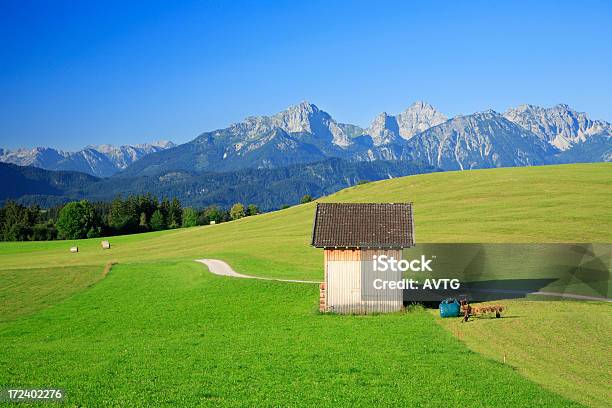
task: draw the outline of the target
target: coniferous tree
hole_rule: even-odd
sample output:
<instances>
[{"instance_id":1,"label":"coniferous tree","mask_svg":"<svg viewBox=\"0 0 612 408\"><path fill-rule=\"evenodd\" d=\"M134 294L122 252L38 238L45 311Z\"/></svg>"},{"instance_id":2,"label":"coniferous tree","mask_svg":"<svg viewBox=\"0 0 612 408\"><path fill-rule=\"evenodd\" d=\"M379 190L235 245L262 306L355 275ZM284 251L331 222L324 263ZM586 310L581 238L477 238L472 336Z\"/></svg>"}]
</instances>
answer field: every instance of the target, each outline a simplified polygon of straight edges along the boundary
<instances>
[{"instance_id":1,"label":"coniferous tree","mask_svg":"<svg viewBox=\"0 0 612 408\"><path fill-rule=\"evenodd\" d=\"M166 226L162 212L158 209L156 209L151 218L150 225L152 230L157 231L161 230L166 229Z\"/></svg>"},{"instance_id":2,"label":"coniferous tree","mask_svg":"<svg viewBox=\"0 0 612 408\"><path fill-rule=\"evenodd\" d=\"M175 196L170 204L170 215L169 228L177 228L181 225L182 221L182 208L179 201Z\"/></svg>"},{"instance_id":3,"label":"coniferous tree","mask_svg":"<svg viewBox=\"0 0 612 408\"><path fill-rule=\"evenodd\" d=\"M198 224L198 213L192 208L185 208L184 210L183 208L182 219L182 227L190 227L197 226Z\"/></svg>"},{"instance_id":4,"label":"coniferous tree","mask_svg":"<svg viewBox=\"0 0 612 408\"><path fill-rule=\"evenodd\" d=\"M2 212L2 239L5 241L20 241L27 240L30 233L30 226L28 223L28 215L25 207L11 200L8 200L5 205Z\"/></svg>"},{"instance_id":5,"label":"coniferous tree","mask_svg":"<svg viewBox=\"0 0 612 408\"><path fill-rule=\"evenodd\" d=\"M136 232L140 219L140 215L137 209L137 203L133 197L128 197L128 199L124 201L120 197L116 197L112 202L108 217L108 225L117 233L125 233Z\"/></svg>"},{"instance_id":6,"label":"coniferous tree","mask_svg":"<svg viewBox=\"0 0 612 408\"><path fill-rule=\"evenodd\" d=\"M143 212L145 211L141 212L139 224L139 229L142 231L147 231L149 228L149 226L147 222L147 216L145 212Z\"/></svg>"},{"instance_id":7,"label":"coniferous tree","mask_svg":"<svg viewBox=\"0 0 612 408\"><path fill-rule=\"evenodd\" d=\"M32 231L31 240L34 241L42 241L55 240L57 237L57 230L54 225L52 221L48 221L45 223L40 223L36 224L32 227Z\"/></svg>"},{"instance_id":8,"label":"coniferous tree","mask_svg":"<svg viewBox=\"0 0 612 408\"><path fill-rule=\"evenodd\" d=\"M164 197L159 207L160 210L164 219L164 224L166 229L171 222L170 205L170 204L169 200L165 197Z\"/></svg>"}]
</instances>

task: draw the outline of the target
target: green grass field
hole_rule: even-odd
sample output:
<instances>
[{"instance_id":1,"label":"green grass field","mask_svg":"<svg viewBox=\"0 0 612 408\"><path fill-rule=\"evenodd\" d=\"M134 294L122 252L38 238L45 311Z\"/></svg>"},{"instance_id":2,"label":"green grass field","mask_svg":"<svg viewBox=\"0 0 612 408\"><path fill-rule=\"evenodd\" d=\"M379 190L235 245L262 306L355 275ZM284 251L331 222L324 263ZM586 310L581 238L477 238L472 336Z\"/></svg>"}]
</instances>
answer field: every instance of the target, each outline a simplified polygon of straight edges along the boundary
<instances>
[{"instance_id":1,"label":"green grass field","mask_svg":"<svg viewBox=\"0 0 612 408\"><path fill-rule=\"evenodd\" d=\"M105 280L53 308L1 328L2 341L0 382L25 386L52 384L64 387L70 395L69 401L87 406L172 405L290 405L391 405L398 401L407 406L488 406L565 405L567 401L551 392L547 392L502 364L484 358L469 350L440 327L428 313L419 310L402 314L364 317L320 315L316 313L317 286L224 278L209 274L199 264L184 262L159 262L116 266Z\"/></svg>"},{"instance_id":2,"label":"green grass field","mask_svg":"<svg viewBox=\"0 0 612 408\"><path fill-rule=\"evenodd\" d=\"M609 339L611 313L607 303L563 307L573 302L539 302L541 313L528 301L512 301L512 313L521 318L470 322L460 332L423 309L385 316L329 316L316 313L318 290L315 285L253 281L212 276L193 258L223 258L239 272L263 276L309 279L322 279L322 252L309 247L314 203L218 225L111 238L112 250L100 250L100 240L0 244L0 386L64 386L72 405L144 406L160 403L175 405L333 405L369 405L373 403L432 406L566 406L574 402L604 407L612 394L612 349ZM414 201L417 242L612 242L612 164L588 164L431 174L366 184L341 191L321 201L360 202ZM598 363L585 366L576 356L598 357ZM104 267L110 260L119 262L104 278ZM500 350L508 350L507 364L500 363ZM547 341L572 347L541 347ZM67 250L75 243L80 247L76 255ZM492 335L499 344L488 346ZM581 385L571 389L567 382ZM554 381L560 375L565 382Z\"/></svg>"},{"instance_id":3,"label":"green grass field","mask_svg":"<svg viewBox=\"0 0 612 408\"><path fill-rule=\"evenodd\" d=\"M464 324L458 319L437 319L448 331L467 344L469 348L502 363L505 355L507 364L517 367L519 372L526 377L570 399L574 399L590 406L609 406L612 389L612 376L610 372L612 365L610 333L612 333L612 304L599 302L505 300L502 303L509 308L502 319L483 317Z\"/></svg>"}]
</instances>

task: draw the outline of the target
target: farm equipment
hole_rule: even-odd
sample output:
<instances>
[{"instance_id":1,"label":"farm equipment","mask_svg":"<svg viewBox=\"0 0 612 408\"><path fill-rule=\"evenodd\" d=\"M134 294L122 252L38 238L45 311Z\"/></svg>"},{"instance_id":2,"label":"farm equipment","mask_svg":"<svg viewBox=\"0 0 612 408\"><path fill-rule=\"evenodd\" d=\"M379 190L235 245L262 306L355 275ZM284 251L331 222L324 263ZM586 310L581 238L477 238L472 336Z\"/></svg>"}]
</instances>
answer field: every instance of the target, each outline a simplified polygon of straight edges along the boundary
<instances>
[{"instance_id":1,"label":"farm equipment","mask_svg":"<svg viewBox=\"0 0 612 408\"><path fill-rule=\"evenodd\" d=\"M472 306L465 300L461 300L460 304L461 306L461 314L463 314L463 321L467 322L470 316L482 315L491 313L495 313L496 318L501 318L501 313L505 310L505 306L501 305L492 305Z\"/></svg>"}]
</instances>

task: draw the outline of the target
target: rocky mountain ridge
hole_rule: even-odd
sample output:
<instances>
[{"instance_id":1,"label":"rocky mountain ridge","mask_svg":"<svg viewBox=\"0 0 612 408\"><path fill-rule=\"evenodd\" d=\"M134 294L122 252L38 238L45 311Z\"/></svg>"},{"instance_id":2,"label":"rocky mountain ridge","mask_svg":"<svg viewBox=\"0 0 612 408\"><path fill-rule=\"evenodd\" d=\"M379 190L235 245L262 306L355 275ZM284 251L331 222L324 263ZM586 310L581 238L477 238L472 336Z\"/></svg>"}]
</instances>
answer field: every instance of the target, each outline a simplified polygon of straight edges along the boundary
<instances>
[{"instance_id":1,"label":"rocky mountain ridge","mask_svg":"<svg viewBox=\"0 0 612 408\"><path fill-rule=\"evenodd\" d=\"M528 105L521 105L516 108L509 109L504 113L504 117L530 131L557 148L562 151L566 151L577 144L585 142L590 137L596 135L610 136L612 133L612 125L604 121L589 119L586 113L575 111L565 104L559 104L550 108L543 108L538 106Z\"/></svg>"},{"instance_id":2,"label":"rocky mountain ridge","mask_svg":"<svg viewBox=\"0 0 612 408\"><path fill-rule=\"evenodd\" d=\"M48 147L36 147L32 149L18 149L13 151L0 149L0 162L10 163L22 166L32 166L48 170L77 171L100 177L108 177L124 169L132 163L148 154L175 147L174 143L163 140L151 143L132 145L115 146L107 144L87 146L83 149L76 152L68 152Z\"/></svg>"},{"instance_id":3,"label":"rocky mountain ridge","mask_svg":"<svg viewBox=\"0 0 612 408\"><path fill-rule=\"evenodd\" d=\"M306 101L271 116L249 117L226 128L204 133L192 141L170 149L150 155L128 166L119 176L150 175L174 170L197 171L233 171L245 168L273 168L302 163L310 163L332 157L355 161L393 160L418 161L447 170L530 165L564 162L608 160L611 128L607 122L590 120L586 114L577 112L564 105L548 108L538 108L539 115L533 114L537 108L508 110L504 115L491 110L449 119L431 105L418 101L397 115L380 113L366 129L336 121L331 115ZM592 137L598 138L591 148L572 149L585 143Z\"/></svg>"},{"instance_id":4,"label":"rocky mountain ridge","mask_svg":"<svg viewBox=\"0 0 612 408\"><path fill-rule=\"evenodd\" d=\"M381 112L366 129L337 121L331 115L308 102L302 102L271 116L248 117L225 128L203 133L191 141L178 146L168 143L134 146L92 146L75 153L67 153L47 148L10 152L0 152L0 161L58 170L76 170L99 176L107 176L118 172L117 177L150 176L174 171L225 172L251 168L269 169L298 164L312 163L330 158L337 158L350 161L365 161L388 160L421 162L443 170L454 170L576 162L609 161L612 157L612 125L604 121L590 119L586 113L578 112L565 105L544 108L531 105L520 105L501 114L491 110L449 118L427 103L419 100L397 115Z\"/></svg>"}]
</instances>

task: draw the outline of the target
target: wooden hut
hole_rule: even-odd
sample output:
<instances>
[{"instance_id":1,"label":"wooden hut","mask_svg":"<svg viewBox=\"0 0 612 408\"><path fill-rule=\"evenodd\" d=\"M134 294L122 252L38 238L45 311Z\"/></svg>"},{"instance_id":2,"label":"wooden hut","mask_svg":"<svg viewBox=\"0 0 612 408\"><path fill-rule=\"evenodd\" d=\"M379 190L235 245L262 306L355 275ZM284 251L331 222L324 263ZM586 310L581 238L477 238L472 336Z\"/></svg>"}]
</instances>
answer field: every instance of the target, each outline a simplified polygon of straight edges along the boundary
<instances>
[{"instance_id":1,"label":"wooden hut","mask_svg":"<svg viewBox=\"0 0 612 408\"><path fill-rule=\"evenodd\" d=\"M375 256L385 255L394 257L398 261L402 259L402 249L414 246L414 229L412 207L412 203L319 203L316 208L312 238L312 246L324 249L324 261L325 279L320 288L320 310L338 313L366 313L399 311L403 305L403 290L381 290L371 291L369 283L372 261ZM402 279L402 272L388 271L385 279L398 281Z\"/></svg>"}]
</instances>

